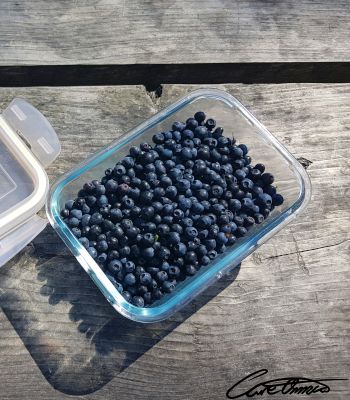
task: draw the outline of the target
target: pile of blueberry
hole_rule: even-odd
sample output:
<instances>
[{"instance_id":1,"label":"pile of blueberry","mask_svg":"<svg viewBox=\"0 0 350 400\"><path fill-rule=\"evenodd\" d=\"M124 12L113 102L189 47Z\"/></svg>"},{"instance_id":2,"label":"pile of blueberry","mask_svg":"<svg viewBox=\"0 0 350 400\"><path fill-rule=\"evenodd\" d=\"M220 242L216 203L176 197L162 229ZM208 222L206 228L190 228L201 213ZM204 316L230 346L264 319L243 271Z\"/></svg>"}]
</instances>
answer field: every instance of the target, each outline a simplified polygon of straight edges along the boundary
<instances>
[{"instance_id":1,"label":"pile of blueberry","mask_svg":"<svg viewBox=\"0 0 350 400\"><path fill-rule=\"evenodd\" d=\"M140 307L148 306L165 294L172 292L177 284L188 276L193 276L203 266L208 264L236 242L237 238L244 236L251 227L264 221L275 207L283 204L283 197L275 191L273 174L266 172L263 164L252 165L247 146L243 144L236 145L234 139L223 136L223 128L217 127L214 119L206 117L204 113L199 111L185 122L174 122L171 131L154 134L153 139L154 144L144 143L130 148L129 155L125 157L112 168L106 169L103 179L85 183L77 198L66 203L61 215L73 233L105 272L109 279L128 302Z\"/></svg>"}]
</instances>

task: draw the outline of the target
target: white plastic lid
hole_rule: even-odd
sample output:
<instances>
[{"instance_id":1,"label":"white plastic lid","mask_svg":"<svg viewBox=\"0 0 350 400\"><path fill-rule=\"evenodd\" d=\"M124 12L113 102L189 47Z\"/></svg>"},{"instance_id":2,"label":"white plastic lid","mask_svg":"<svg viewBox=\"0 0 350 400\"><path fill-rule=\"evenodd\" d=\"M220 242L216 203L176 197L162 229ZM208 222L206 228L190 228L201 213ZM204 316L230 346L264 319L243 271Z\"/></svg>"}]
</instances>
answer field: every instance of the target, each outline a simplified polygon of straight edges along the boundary
<instances>
[{"instance_id":1,"label":"white plastic lid","mask_svg":"<svg viewBox=\"0 0 350 400\"><path fill-rule=\"evenodd\" d=\"M44 168L53 162L60 152L60 145L56 134L49 122L40 112L24 100L15 98L0 116L0 266L2 266L43 230L46 225L46 220L35 215L44 205L49 186L48 178Z\"/></svg>"}]
</instances>

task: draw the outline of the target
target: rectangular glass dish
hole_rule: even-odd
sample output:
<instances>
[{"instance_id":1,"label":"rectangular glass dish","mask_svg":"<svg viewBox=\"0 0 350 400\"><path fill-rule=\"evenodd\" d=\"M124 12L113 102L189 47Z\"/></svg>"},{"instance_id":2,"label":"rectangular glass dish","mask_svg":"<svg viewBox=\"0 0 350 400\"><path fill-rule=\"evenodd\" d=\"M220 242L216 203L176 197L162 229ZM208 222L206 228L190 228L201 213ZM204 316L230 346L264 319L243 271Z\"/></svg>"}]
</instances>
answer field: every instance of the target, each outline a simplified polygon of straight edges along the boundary
<instances>
[{"instance_id":1,"label":"rectangular glass dish","mask_svg":"<svg viewBox=\"0 0 350 400\"><path fill-rule=\"evenodd\" d=\"M123 137L92 156L60 178L51 188L47 202L47 214L52 225L82 266L115 309L126 317L139 322L155 322L168 318L224 274L229 272L251 253L276 233L304 209L310 198L311 190L309 178L303 167L265 127L234 97L220 90L202 89L191 93L172 104L129 132ZM171 129L173 121L183 121L192 116L199 110L204 111L207 116L215 119L220 127L224 127L224 135L230 137L234 136L238 144L243 143L248 146L253 163L264 163L268 171L275 175L275 183L285 200L282 206L276 207L265 221L249 230L248 234L206 266L201 267L195 276L189 277L177 285L175 291L147 307L139 308L127 302L108 279L105 274L63 221L60 212L67 200L74 198L85 182L101 178L105 170L127 155L131 146L138 145L144 141L151 142L154 134Z\"/></svg>"}]
</instances>

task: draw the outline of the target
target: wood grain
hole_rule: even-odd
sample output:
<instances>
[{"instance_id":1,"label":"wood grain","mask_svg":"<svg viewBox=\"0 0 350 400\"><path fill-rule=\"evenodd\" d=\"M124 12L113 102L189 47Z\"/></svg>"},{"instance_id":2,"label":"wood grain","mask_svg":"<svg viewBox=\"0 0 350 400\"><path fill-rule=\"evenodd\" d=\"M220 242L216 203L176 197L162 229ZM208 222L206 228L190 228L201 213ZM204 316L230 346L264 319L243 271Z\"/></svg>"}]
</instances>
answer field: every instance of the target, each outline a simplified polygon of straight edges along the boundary
<instances>
[{"instance_id":1,"label":"wood grain","mask_svg":"<svg viewBox=\"0 0 350 400\"><path fill-rule=\"evenodd\" d=\"M139 64L219 63L258 62L328 61L349 61L350 1L308 0L293 1L229 0L163 0L154 1L132 0L88 0L84 1L24 0L15 1L2 0L0 4L0 65Z\"/></svg>"},{"instance_id":2,"label":"wood grain","mask_svg":"<svg viewBox=\"0 0 350 400\"><path fill-rule=\"evenodd\" d=\"M350 85L289 84L285 85L223 85L224 89L237 96L295 155L311 162L308 167L313 187L313 197L307 211L245 261L235 275L218 282L183 311L165 322L149 325L136 324L117 315L49 227L29 246L0 271L0 304L4 313L0 315L1 399L48 399L65 398L65 393L91 399L128 399L133 398L156 399L224 399L226 391L232 384L249 373L267 367L271 378L298 375L309 377L348 377L349 366L350 272L350 187L349 170L350 134ZM164 86L161 98L152 97L141 87L37 88L0 89L0 108L16 95L27 98L49 118L57 130L62 144L62 155L48 171L52 179L135 124L193 88L188 86ZM325 398L333 400L350 398L349 381L331 385L332 390Z\"/></svg>"}]
</instances>

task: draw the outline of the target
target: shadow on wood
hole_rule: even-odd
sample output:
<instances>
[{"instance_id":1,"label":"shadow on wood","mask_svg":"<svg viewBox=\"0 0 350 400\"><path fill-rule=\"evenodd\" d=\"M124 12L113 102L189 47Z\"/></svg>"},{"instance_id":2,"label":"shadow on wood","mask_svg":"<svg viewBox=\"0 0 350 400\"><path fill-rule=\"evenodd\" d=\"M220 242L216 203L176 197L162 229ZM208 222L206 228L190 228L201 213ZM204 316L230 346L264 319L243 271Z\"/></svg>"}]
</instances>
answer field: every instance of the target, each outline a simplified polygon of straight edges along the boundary
<instances>
[{"instance_id":1,"label":"shadow on wood","mask_svg":"<svg viewBox=\"0 0 350 400\"><path fill-rule=\"evenodd\" d=\"M153 324L141 324L128 320L117 313L108 303L72 255L66 255L63 243L53 237L51 228L47 228L34 242L34 249L29 247L5 267L0 273L0 305L48 382L56 389L67 394L81 395L94 392L129 367L140 357L158 343L183 322L233 281L239 273L239 267L233 273L219 281L198 298L168 320ZM55 254L63 254L55 257L48 256L53 245ZM47 253L43 261L39 256L45 253L45 241Z\"/></svg>"}]
</instances>

